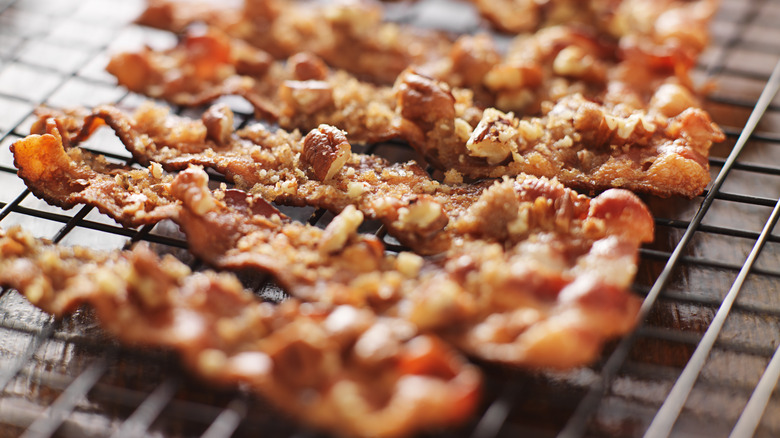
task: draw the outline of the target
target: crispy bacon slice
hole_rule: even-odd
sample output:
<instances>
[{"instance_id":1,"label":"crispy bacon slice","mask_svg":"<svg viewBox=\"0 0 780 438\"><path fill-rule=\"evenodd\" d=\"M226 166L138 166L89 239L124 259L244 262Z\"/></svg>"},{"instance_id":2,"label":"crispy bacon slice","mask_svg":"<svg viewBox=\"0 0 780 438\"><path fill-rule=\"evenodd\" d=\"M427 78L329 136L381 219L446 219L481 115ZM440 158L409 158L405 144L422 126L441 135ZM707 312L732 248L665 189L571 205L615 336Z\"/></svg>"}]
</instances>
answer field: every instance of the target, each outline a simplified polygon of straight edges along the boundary
<instances>
[{"instance_id":1,"label":"crispy bacon slice","mask_svg":"<svg viewBox=\"0 0 780 438\"><path fill-rule=\"evenodd\" d=\"M182 105L198 105L209 102L223 95L240 95L252 104L259 118L276 121L285 129L302 129L307 131L324 122L348 131L355 141L372 143L398 137L397 117L394 110L395 98L391 88L362 81L343 71L331 71L317 55L305 52L292 55L285 64L274 60L265 52L254 48L215 29L205 30L198 29L189 31L178 45L168 50L156 52L146 48L139 52L121 53L113 56L106 70L116 76L118 83L133 91Z\"/></svg>"},{"instance_id":2,"label":"crispy bacon slice","mask_svg":"<svg viewBox=\"0 0 780 438\"><path fill-rule=\"evenodd\" d=\"M398 109L405 119L403 136L437 168L457 171L470 178L496 177L524 173L557 178L566 185L594 192L610 187L619 187L663 196L680 195L691 197L698 195L710 180L707 157L712 143L724 140L724 134L703 110L685 105L690 95L683 87L670 84L657 89L647 110L639 109L626 112L624 108L601 105L578 94L564 97L548 105L543 116L538 118L521 118L493 109L487 110L476 128L472 130L470 125L456 116L455 101L447 85L409 70L397 82Z\"/></svg>"},{"instance_id":3,"label":"crispy bacon slice","mask_svg":"<svg viewBox=\"0 0 780 438\"><path fill-rule=\"evenodd\" d=\"M230 40L223 34L216 31L202 33L193 31L184 38L174 49L157 52L147 47L137 52L127 52L114 55L106 67L107 71L115 76L119 84L133 91L157 98L162 98L180 105L193 106L212 101L224 95L240 95L252 104L258 117L274 120L279 117L279 105L269 100L280 84L282 72L279 66L267 52L252 47L240 40Z\"/></svg>"},{"instance_id":4,"label":"crispy bacon slice","mask_svg":"<svg viewBox=\"0 0 780 438\"><path fill-rule=\"evenodd\" d=\"M428 60L416 59L400 64L384 82L389 83L404 69L411 66L452 86L472 88L481 104L505 111L530 111L538 114L540 102L576 92L610 93L609 89L619 85L612 84L620 75L632 86L647 90L656 88L658 80L675 77L689 87L688 72L708 41L707 25L718 4L717 0L680 1L678 0L572 1L528 2L515 1L512 10L504 10L503 3L485 2L482 9L499 11L502 18L521 22L525 33L518 36L502 60L492 39L484 34L474 36L464 35L453 43L444 44L442 50L429 52ZM200 20L229 33L232 26L225 22L244 20L256 24L251 17L261 17L262 25L283 23L295 4L280 8L273 0L246 2L244 10L199 14L190 10L173 12L182 8L171 1L153 2L148 10L169 10L166 14L153 14L152 25L182 31L181 24ZM188 76L189 67L180 67L180 58L164 56L168 61L154 67L155 77L160 78L160 70L168 70L170 77ZM321 6L345 21L357 20L364 5ZM344 67L329 62L329 58L311 47L311 39L289 38L295 42L280 59L299 52L311 52L319 55L336 68ZM137 59L148 57L150 51L127 56L140 65L127 69L114 69L124 77L149 70L150 62ZM234 30L231 35L235 38L253 41L246 31ZM278 45L261 44L257 47L267 50L278 49ZM372 52L362 51L355 59L371 58ZM392 34L381 35L384 28L374 32L376 40ZM143 75L136 74L128 83L137 84ZM361 22L360 26L354 23L349 28L368 28L368 24ZM192 62L196 64L204 57L195 53ZM236 51L242 52L245 45L235 42ZM211 59L220 63L228 59L223 56ZM185 48L174 53L187 53ZM359 51L359 45L349 45ZM175 19L180 15L190 18Z\"/></svg>"},{"instance_id":5,"label":"crispy bacon slice","mask_svg":"<svg viewBox=\"0 0 780 438\"><path fill-rule=\"evenodd\" d=\"M192 252L216 267L232 269L260 269L272 273L292 295L321 301L371 307L380 312L401 317L425 331L434 330L470 354L489 360L521 366L566 368L588 363L599 353L603 341L633 328L639 300L626 292L636 270L637 245L652 238L653 220L643 203L628 191L611 190L592 200L582 197L554 182L527 177L498 182L488 188L458 226L489 238L471 239L469 234L455 241L441 257L426 260L412 254L384 255L380 243L356 233L363 217L352 208L345 209L325 230L284 221L259 198L231 191L210 195L204 171L192 168L177 175L171 192L182 201L183 210L176 220L187 236Z\"/></svg>"},{"instance_id":6,"label":"crispy bacon slice","mask_svg":"<svg viewBox=\"0 0 780 438\"><path fill-rule=\"evenodd\" d=\"M45 126L59 126L66 132L62 137L45 138L51 146L61 138L68 144L79 143L105 123L116 131L119 138L139 162L152 166L157 162L170 171L181 170L192 164L210 167L224 174L240 188L261 194L268 200L291 205L308 205L325 208L338 213L351 204L369 218L381 220L387 227L389 232L403 243L427 254L441 252L448 247L455 229L446 226L473 204L487 184L468 185L439 183L413 162L391 164L376 156L353 153L344 135L334 127L322 126L302 139L298 134L279 131L272 133L260 124L251 125L233 136L230 110L224 107L215 107L206 112L201 120L190 120L168 115L166 108L155 106L142 106L131 116L114 107L103 106L89 113L69 114L46 110L40 110L40 120L34 127L35 132L45 133ZM45 165L35 162L41 158L32 153L36 147L15 147L16 161L22 169L21 176L29 173L24 167L33 169ZM87 162L57 162L65 175L72 168L89 167ZM132 218L115 209L112 214L106 206L103 211L125 224L131 224ZM53 203L58 202L46 198L45 187L39 187L35 193ZM33 136L25 140L32 146L45 139ZM84 203L103 202L96 198L82 197ZM27 178L28 185L48 184ZM58 153L65 156L64 145L60 144ZM343 147L340 157L332 148ZM100 177L110 181L115 177L108 174Z\"/></svg>"},{"instance_id":7,"label":"crispy bacon slice","mask_svg":"<svg viewBox=\"0 0 780 438\"><path fill-rule=\"evenodd\" d=\"M67 209L79 204L90 204L124 225L132 227L156 223L171 216L177 210L168 192L172 177L163 175L161 165L152 165L147 169L128 169L127 166L108 163L103 156L94 154L79 148L63 148L63 139L54 119L47 119L40 125L44 135L32 135L16 142L10 147L18 173L33 193L51 204Z\"/></svg>"},{"instance_id":8,"label":"crispy bacon slice","mask_svg":"<svg viewBox=\"0 0 780 438\"><path fill-rule=\"evenodd\" d=\"M322 58L331 66L379 83L392 83L400 72L410 65L418 65L444 57L451 46L451 41L444 33L384 22L381 5L362 0L350 0L327 4L279 0L247 0L241 9L230 9L218 4L192 6L190 2L171 0L151 0L138 22L150 26L180 32L193 22L203 22L232 36L246 41L258 48L268 52L278 59L283 59L299 52L310 52Z\"/></svg>"},{"instance_id":9,"label":"crispy bacon slice","mask_svg":"<svg viewBox=\"0 0 780 438\"><path fill-rule=\"evenodd\" d=\"M464 235L458 222L475 203L489 183L471 184L441 183L432 179L414 163L390 165L380 158L349 152L348 141L336 130L327 126L313 131L304 139L279 131L273 134L260 125L251 125L221 145L211 139L222 135L208 129L206 122L169 116L163 107L143 106L132 117L112 107L99 107L85 119L42 113L43 119L54 116L61 126L71 126L72 142L81 139L93 130L96 123L107 123L115 129L122 141L141 163L160 162L167 170L181 170L192 163L213 168L237 183L238 188L262 194L267 200L294 205L310 205L338 212L352 204L367 217L381 220L395 237L419 252L430 254L444 251L451 243L452 237ZM624 162L606 156L598 169L604 179L620 177L625 179L612 181L632 188L651 189L640 185L641 174L631 179L617 173L622 165L633 165L635 170L660 180L677 181L682 187L670 192L675 193L705 178L701 173L706 166L696 151L688 152L677 143L649 147L642 163L632 152L617 156ZM523 164L538 174L555 175L561 160L546 149L541 137L538 145L522 152L528 161L489 167L500 171L486 176L498 176L502 173L521 173ZM508 146L500 141L506 139L517 148L522 136L539 128L504 117L495 121L496 127L484 130L483 147L493 141L499 148ZM431 88L417 87L435 96L411 107L423 109L420 114L438 119L441 112L437 107L425 112L426 105L451 104L445 91L437 90L432 83ZM483 159L460 160L456 148L449 157L461 166L476 164L467 170L474 173L486 170ZM306 159L307 151L322 154L317 164L324 169L321 178ZM329 148L348 147L341 160L327 161ZM572 170L560 178L568 183L584 185ZM662 173L676 165L694 167L698 174L681 167L681 175ZM629 118L628 123L634 122L636 132L645 127L644 121ZM323 131L342 137L341 143L329 140ZM706 135L709 124L705 124L701 131L691 130L693 134ZM569 151L575 160L583 156L583 152ZM678 118L683 122L697 121L694 114L687 118ZM667 156L653 157L649 154L662 150ZM591 123L597 126L591 119L577 120L572 123ZM691 175L700 177L692 182L682 177ZM579 114L589 108L581 107L570 113ZM608 129L609 121L602 121L600 128ZM325 138L323 142L309 141L319 136ZM620 139L622 127L613 136ZM436 129L446 135L440 123ZM650 161L647 170L639 167ZM519 152L512 151L512 156L521 156ZM328 172L333 175L321 181ZM210 118L211 109L203 118ZM450 179L457 182L457 174ZM431 81L418 76L421 81Z\"/></svg>"},{"instance_id":10,"label":"crispy bacon slice","mask_svg":"<svg viewBox=\"0 0 780 438\"><path fill-rule=\"evenodd\" d=\"M130 251L98 252L84 248L58 246L36 239L19 228L0 230L0 286L16 288L37 306L60 317L85 304L93 307L103 328L127 344L167 348L178 352L184 364L209 383L225 385L245 384L283 410L312 425L339 434L362 436L400 436L435 427L450 426L466 419L476 407L481 380L479 371L433 334L419 334L413 324L346 305L335 307L317 306L289 300L279 305L260 302L231 275L212 272L190 272L189 268L169 255L161 258L142 243Z\"/></svg>"}]
</instances>

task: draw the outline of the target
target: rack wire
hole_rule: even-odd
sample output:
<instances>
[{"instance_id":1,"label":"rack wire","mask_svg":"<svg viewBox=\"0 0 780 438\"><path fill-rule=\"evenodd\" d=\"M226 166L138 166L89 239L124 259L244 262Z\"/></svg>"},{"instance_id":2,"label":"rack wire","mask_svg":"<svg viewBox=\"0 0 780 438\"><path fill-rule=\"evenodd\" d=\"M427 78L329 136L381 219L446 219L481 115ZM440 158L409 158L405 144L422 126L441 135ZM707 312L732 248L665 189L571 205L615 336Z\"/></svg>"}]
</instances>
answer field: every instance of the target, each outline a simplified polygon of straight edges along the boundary
<instances>
[{"instance_id":1,"label":"rack wire","mask_svg":"<svg viewBox=\"0 0 780 438\"><path fill-rule=\"evenodd\" d=\"M724 0L712 26L713 42L695 70L697 82L717 85L706 101L706 108L727 133L728 140L711 151L713 182L703 196L691 200L644 198L656 218L656 242L643 248L634 291L645 298L640 327L610 347L594 366L567 372L527 372L481 363L487 377L484 400L478 414L461 428L430 434L434 436L506 437L773 436L780 436L780 397L776 388L780 370L780 238L774 231L780 202L780 101L775 95L780 78L780 0ZM103 334L87 309L61 321L50 318L10 289L0 291L0 437L97 436L125 437L144 436L321 436L279 415L261 400L239 390L208 387L183 373L175 356L164 351L125 348ZM172 36L129 24L143 6L141 0L0 0L0 227L22 224L34 234L67 244L78 243L100 248L120 248L141 239L196 266L175 226L165 224L126 230L87 207L64 211L33 198L16 175L8 147L28 132L34 107L41 104L57 107L115 102L133 107L142 98L118 88L103 69L109 52L141 43L170 44ZM454 5L444 0L422 1L390 5L392 18L420 25L443 26L450 30L473 31L479 24L465 4L456 2L458 20L441 20L438 12ZM120 162L130 158L118 143L100 137L87 145ZM332 216L310 209L291 210L295 218L322 226ZM392 143L369 150L392 158L407 159L408 150ZM272 300L283 295L264 279L255 279L255 287ZM229 103L245 123L251 118L251 108L231 99Z\"/></svg>"}]
</instances>

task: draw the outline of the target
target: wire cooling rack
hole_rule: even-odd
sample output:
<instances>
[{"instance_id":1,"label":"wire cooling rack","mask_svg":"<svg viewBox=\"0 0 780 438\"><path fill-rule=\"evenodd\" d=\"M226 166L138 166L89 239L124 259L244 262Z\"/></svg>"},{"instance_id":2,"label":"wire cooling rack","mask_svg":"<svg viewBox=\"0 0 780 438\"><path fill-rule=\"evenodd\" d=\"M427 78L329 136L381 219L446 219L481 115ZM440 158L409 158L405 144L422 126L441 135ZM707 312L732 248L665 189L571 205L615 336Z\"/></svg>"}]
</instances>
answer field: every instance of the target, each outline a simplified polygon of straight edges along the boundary
<instances>
[{"instance_id":1,"label":"wire cooling rack","mask_svg":"<svg viewBox=\"0 0 780 438\"><path fill-rule=\"evenodd\" d=\"M694 72L698 83L715 85L705 107L727 133L727 141L714 147L710 162L714 181L702 196L691 200L644 197L656 220L656 241L641 250L641 260L634 290L646 298L642 310L643 321L633 333L609 346L600 361L592 366L568 372L525 372L482 363L487 382L480 412L462 428L430 434L436 436L507 437L663 437L780 436L780 396L776 393L780 361L780 236L774 233L780 199L780 100L775 95L780 78L780 1L725 0L712 24L713 41ZM175 356L164 351L131 349L119 345L102 333L87 310L58 322L37 309L11 289L0 291L0 437L265 436L317 437L319 433L302 428L248 393L209 387L183 374ZM21 224L38 236L103 249L124 247L141 239L197 267L175 226L168 223L137 229L123 228L89 208L56 209L31 196L15 173L8 145L28 133L34 107L41 104L57 107L115 102L133 107L142 99L117 87L103 69L109 53L125 48L173 43L173 36L129 24L144 6L140 0L0 0L0 227ZM415 24L459 31L474 31L480 23L465 3L429 0L388 5L390 17ZM115 139L100 137L86 145L120 162L130 158ZM322 225L332 216L310 209L291 210L293 217ZM406 149L393 144L376 146L368 151L405 159ZM281 292L261 278L251 284L267 297L279 299ZM251 118L251 109L244 102L228 100L243 122Z\"/></svg>"}]
</instances>

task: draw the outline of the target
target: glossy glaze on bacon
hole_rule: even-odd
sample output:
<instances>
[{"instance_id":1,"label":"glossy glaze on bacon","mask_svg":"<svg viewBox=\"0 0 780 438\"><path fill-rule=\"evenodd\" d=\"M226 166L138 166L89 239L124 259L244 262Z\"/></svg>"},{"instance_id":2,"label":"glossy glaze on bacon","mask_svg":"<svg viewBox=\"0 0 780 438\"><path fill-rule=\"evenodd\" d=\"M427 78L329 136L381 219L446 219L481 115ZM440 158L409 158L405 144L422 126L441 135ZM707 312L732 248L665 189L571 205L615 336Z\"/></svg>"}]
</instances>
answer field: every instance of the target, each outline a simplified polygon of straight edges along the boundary
<instances>
[{"instance_id":1,"label":"glossy glaze on bacon","mask_svg":"<svg viewBox=\"0 0 780 438\"><path fill-rule=\"evenodd\" d=\"M385 255L380 243L356 232L363 218L355 209L347 208L323 230L284 221L263 199L235 192L209 194L206 174L191 168L178 175L171 190L182 202L183 209L177 220L195 254L217 267L233 269L259 269L272 273L290 294L304 299L364 306L410 321L423 331L435 331L468 353L487 360L527 367L567 368L587 363L596 356L605 340L629 330L634 324L639 301L627 291L635 272L637 246L652 239L653 221L646 208L632 193L613 189L591 200L551 181L529 177L497 182L488 188L461 222L460 227L475 232L455 239L445 253L427 260L410 253Z\"/></svg>"},{"instance_id":2,"label":"glossy glaze on bacon","mask_svg":"<svg viewBox=\"0 0 780 438\"><path fill-rule=\"evenodd\" d=\"M272 60L266 52L256 49L213 28L205 30L199 28L189 30L177 45L167 50L154 51L148 48L135 52L116 53L107 65L107 71L115 76L119 84L133 91L155 98L161 98L176 104L190 106L208 103L224 95L236 95L244 97L253 107L258 118L277 122L283 129L308 131L322 124L333 125L348 132L352 140L361 143L374 143L400 137L400 118L395 111L396 97L391 85L379 85L359 79L343 70L334 70L327 66L321 58L309 52L295 53L284 62ZM459 104L459 116L476 123L482 110L474 105L471 90L460 89L455 91ZM461 70L477 68L472 58ZM459 76L448 73L455 82Z\"/></svg>"},{"instance_id":3,"label":"glossy glaze on bacon","mask_svg":"<svg viewBox=\"0 0 780 438\"><path fill-rule=\"evenodd\" d=\"M456 102L447 85L410 70L403 74L396 85L398 96L398 109L404 118L403 135L431 164L441 169L454 170L469 178L498 177L523 173L556 178L568 186L592 192L611 187L618 187L663 196L678 195L693 197L702 192L710 180L707 157L712 144L725 138L724 134L703 110L685 105L688 94L682 86L668 84L660 87L651 98L648 108L629 110L624 106L600 105L577 93L548 103L541 117L523 118L494 109L486 110L476 128L456 116Z\"/></svg>"},{"instance_id":4,"label":"glossy glaze on bacon","mask_svg":"<svg viewBox=\"0 0 780 438\"><path fill-rule=\"evenodd\" d=\"M256 117L277 122L287 130L300 129L307 131L324 122L348 131L354 141L372 143L398 137L398 128L395 124L395 99L391 88L362 81L343 71L331 71L318 56L305 52L294 54L284 63L272 59L266 52L254 48L215 29L189 31L178 45L168 50L156 51L146 48L138 52L127 52L114 55L107 66L107 71L115 76L119 84L133 91L181 105L198 105L209 102L223 95L240 95L254 106Z\"/></svg>"},{"instance_id":5,"label":"glossy glaze on bacon","mask_svg":"<svg viewBox=\"0 0 780 438\"><path fill-rule=\"evenodd\" d=\"M387 316L377 316L368 309L349 306L320 306L289 300L278 305L261 302L232 275L210 271L195 273L170 255L161 258L143 243L128 251L101 252L79 247L58 246L39 240L17 227L7 231L0 229L0 286L15 288L37 306L61 318L85 304L93 308L102 327L122 341L134 345L167 348L177 352L186 366L212 384L244 385L303 422L340 434L360 436L403 436L416 431L457 424L473 413L479 396L480 372L433 334L420 334L413 324Z\"/></svg>"},{"instance_id":6,"label":"glossy glaze on bacon","mask_svg":"<svg viewBox=\"0 0 780 438\"><path fill-rule=\"evenodd\" d=\"M65 147L63 143L69 144L68 136L63 137L55 120L50 118L41 121L37 128L42 135L34 134L16 142L10 148L14 156L14 164L18 169L17 173L35 195L54 205L67 209L79 204L86 204L94 206L123 225L132 227L156 223L176 213L174 203L168 192L172 177L163 175L161 165L153 165L146 169L132 169L127 166L107 162L105 157L93 154L80 148Z\"/></svg>"},{"instance_id":7,"label":"glossy glaze on bacon","mask_svg":"<svg viewBox=\"0 0 780 438\"><path fill-rule=\"evenodd\" d=\"M542 30L531 36L517 39L509 54L499 62L486 36L463 37L455 45L447 61L407 71L398 77L394 89L362 82L344 72L332 72L317 58L304 53L292 57L285 68L274 62L259 76L241 76L237 73L245 46L215 32L189 37L169 52L120 54L108 65L122 83L134 90L182 103L202 102L235 89L235 84L243 84L239 93L255 104L258 114L278 120L282 127L307 131L325 123L347 131L354 142L373 142L396 138L406 140L442 171L455 170L469 179L526 173L557 178L568 185L593 192L615 186L664 196L679 195L690 197L700 194L709 181L708 159L710 144L724 140L721 130L713 124L692 91L688 74L691 63L679 57L656 57L638 50L621 49L591 33L574 27L559 26ZM225 80L200 79L196 76L201 72L230 72ZM200 59L205 63L223 63L225 68L193 69ZM475 98L496 106L484 111ZM195 92L182 92L181 87L199 87ZM158 83L165 78L177 78L171 83ZM454 83L472 88L450 87ZM508 126L496 128L496 122Z\"/></svg>"},{"instance_id":8,"label":"glossy glaze on bacon","mask_svg":"<svg viewBox=\"0 0 780 438\"><path fill-rule=\"evenodd\" d=\"M153 27L180 32L193 22L205 23L235 38L241 39L279 59L284 59L300 52L310 52L325 60L332 67L345 70L360 77L379 83L392 83L399 73L408 66L422 64L445 56L452 43L444 33L384 22L381 5L363 0L350 0L326 4L301 1L271 0L246 0L241 8L231 9L212 2L211 5L167 0L151 0L137 22Z\"/></svg>"},{"instance_id":9,"label":"glossy glaze on bacon","mask_svg":"<svg viewBox=\"0 0 780 438\"><path fill-rule=\"evenodd\" d=\"M200 105L229 94L246 97L258 117L278 122L287 132L252 123L236 132L232 111L225 105L212 106L197 121L172 115L165 108L148 104L130 113L111 106L67 112L42 109L30 135L11 146L20 175L35 195L64 208L88 203L128 227L173 219L185 234L192 253L217 269L265 271L293 298L279 305L259 302L228 273L194 273L170 257L160 258L143 244L127 252L108 253L49 245L17 229L0 232L0 285L16 288L42 309L61 316L84 304L93 306L103 327L126 343L170 348L180 353L184 364L211 383L244 384L306 423L342 435L399 436L457 423L472 414L478 397L480 374L450 347L479 359L528 368L569 368L592 363L608 340L632 330L640 301L628 291L636 271L638 246L653 239L653 218L635 195L617 187L663 195L696 196L709 182L707 159L711 143L724 138L697 101L688 73L707 40L705 29L716 2L662 0L512 2L531 14L502 13L496 24L507 31L535 31L515 38L506 54L500 55L491 36L480 34L451 39L438 33L382 23L380 8L355 0L327 6L272 0L247 0L239 10L165 0L152 0L139 22L180 32L197 20L211 27L189 29L175 48L114 55L107 69L128 89L183 105ZM376 142L397 138L407 141L445 176L436 181L415 162L393 164L375 156L353 152L351 142ZM114 164L77 146L105 124L112 129L142 168ZM325 229L289 220L269 202L327 208L337 215ZM358 232L365 219L377 219L410 251L388 252L380 239ZM213 188L201 166L223 174L238 189ZM497 3L478 2L488 17ZM572 191L605 191L592 199Z\"/></svg>"}]
</instances>

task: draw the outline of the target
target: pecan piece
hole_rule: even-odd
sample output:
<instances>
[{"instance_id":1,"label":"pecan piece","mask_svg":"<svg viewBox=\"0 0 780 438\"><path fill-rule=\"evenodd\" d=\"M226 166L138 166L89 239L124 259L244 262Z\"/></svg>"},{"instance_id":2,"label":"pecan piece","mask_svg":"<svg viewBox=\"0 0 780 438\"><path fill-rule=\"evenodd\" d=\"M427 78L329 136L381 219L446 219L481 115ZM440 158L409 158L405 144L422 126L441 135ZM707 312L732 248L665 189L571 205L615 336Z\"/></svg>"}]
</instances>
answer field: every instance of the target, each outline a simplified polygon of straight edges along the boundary
<instances>
[{"instance_id":1,"label":"pecan piece","mask_svg":"<svg viewBox=\"0 0 780 438\"><path fill-rule=\"evenodd\" d=\"M456 115L455 108L455 99L447 86L431 78L418 74L412 70L408 70L400 76L396 85L398 102L398 106L404 118L415 122L421 122L432 125L441 120L453 119Z\"/></svg>"},{"instance_id":2,"label":"pecan piece","mask_svg":"<svg viewBox=\"0 0 780 438\"><path fill-rule=\"evenodd\" d=\"M302 156L302 161L311 166L315 177L320 181L326 181L333 178L349 159L351 155L351 146L346 137L342 131L332 126L323 124L316 129L309 132L305 138Z\"/></svg>"},{"instance_id":3,"label":"pecan piece","mask_svg":"<svg viewBox=\"0 0 780 438\"><path fill-rule=\"evenodd\" d=\"M517 122L512 113L505 114L493 108L488 108L485 112L483 118L473 132L466 145L470 155L477 157L485 158L488 164L492 165L500 163L508 158L512 151L518 149L517 144L520 133L517 128Z\"/></svg>"},{"instance_id":4,"label":"pecan piece","mask_svg":"<svg viewBox=\"0 0 780 438\"><path fill-rule=\"evenodd\" d=\"M287 64L296 80L302 81L313 80L325 80L328 75L328 67L322 59L315 55L308 52L303 52L293 55L288 59Z\"/></svg>"},{"instance_id":5,"label":"pecan piece","mask_svg":"<svg viewBox=\"0 0 780 438\"><path fill-rule=\"evenodd\" d=\"M225 104L218 104L210 107L202 116L202 120L207 130L207 138L212 140L218 145L225 145L229 143L231 135L233 131L233 125L234 115L231 109Z\"/></svg>"}]
</instances>

